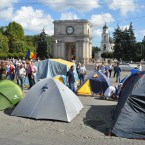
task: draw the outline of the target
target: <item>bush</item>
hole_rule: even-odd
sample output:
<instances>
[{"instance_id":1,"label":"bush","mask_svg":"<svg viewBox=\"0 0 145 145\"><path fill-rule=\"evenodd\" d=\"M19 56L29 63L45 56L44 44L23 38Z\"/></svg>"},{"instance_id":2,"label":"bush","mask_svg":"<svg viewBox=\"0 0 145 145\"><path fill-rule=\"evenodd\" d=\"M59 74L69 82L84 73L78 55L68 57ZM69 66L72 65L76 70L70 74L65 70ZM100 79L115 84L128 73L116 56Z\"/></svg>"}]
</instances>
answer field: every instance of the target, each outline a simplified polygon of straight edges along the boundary
<instances>
[{"instance_id":1,"label":"bush","mask_svg":"<svg viewBox=\"0 0 145 145\"><path fill-rule=\"evenodd\" d=\"M15 59L18 59L19 58L19 54L17 53L15 53L13 54Z\"/></svg>"},{"instance_id":2,"label":"bush","mask_svg":"<svg viewBox=\"0 0 145 145\"><path fill-rule=\"evenodd\" d=\"M7 54L3 53L1 53L0 56L1 59L6 59L7 58Z\"/></svg>"},{"instance_id":3,"label":"bush","mask_svg":"<svg viewBox=\"0 0 145 145\"><path fill-rule=\"evenodd\" d=\"M22 59L27 55L21 52L18 53L19 57L20 58Z\"/></svg>"},{"instance_id":4,"label":"bush","mask_svg":"<svg viewBox=\"0 0 145 145\"><path fill-rule=\"evenodd\" d=\"M111 52L105 52L101 54L101 57L104 58L113 58L113 53Z\"/></svg>"},{"instance_id":5,"label":"bush","mask_svg":"<svg viewBox=\"0 0 145 145\"><path fill-rule=\"evenodd\" d=\"M14 54L12 53L8 53L7 56L9 58L13 58L14 56Z\"/></svg>"}]
</instances>

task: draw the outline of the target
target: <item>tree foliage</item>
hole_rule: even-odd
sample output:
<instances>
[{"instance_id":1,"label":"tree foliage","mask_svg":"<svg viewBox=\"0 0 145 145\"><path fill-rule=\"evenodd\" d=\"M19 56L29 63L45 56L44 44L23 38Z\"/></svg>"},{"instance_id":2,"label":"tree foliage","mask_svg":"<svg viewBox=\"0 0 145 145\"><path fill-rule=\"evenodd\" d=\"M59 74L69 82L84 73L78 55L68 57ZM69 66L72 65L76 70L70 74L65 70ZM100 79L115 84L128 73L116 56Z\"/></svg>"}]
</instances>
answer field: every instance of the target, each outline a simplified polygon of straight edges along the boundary
<instances>
[{"instance_id":1,"label":"tree foliage","mask_svg":"<svg viewBox=\"0 0 145 145\"><path fill-rule=\"evenodd\" d=\"M116 30L115 28L115 32L113 34L115 44L114 48L114 52L113 54L114 58L118 59L119 60L121 59L126 61L130 61L135 59L136 53L136 49L135 44L136 46L136 40L135 35L133 31L133 27L131 22L128 29L127 28L124 30L123 30L118 26Z\"/></svg>"},{"instance_id":2,"label":"tree foliage","mask_svg":"<svg viewBox=\"0 0 145 145\"><path fill-rule=\"evenodd\" d=\"M9 50L8 42L8 38L5 36L0 32L0 53L7 53Z\"/></svg>"},{"instance_id":3,"label":"tree foliage","mask_svg":"<svg viewBox=\"0 0 145 145\"><path fill-rule=\"evenodd\" d=\"M105 52L101 54L101 57L104 58L113 58L113 53L111 52Z\"/></svg>"},{"instance_id":4,"label":"tree foliage","mask_svg":"<svg viewBox=\"0 0 145 145\"><path fill-rule=\"evenodd\" d=\"M97 47L93 47L92 50L92 58L95 58L95 54L99 52L97 51L101 50L96 46Z\"/></svg>"},{"instance_id":5,"label":"tree foliage","mask_svg":"<svg viewBox=\"0 0 145 145\"><path fill-rule=\"evenodd\" d=\"M22 49L24 51L23 49L25 49L20 47L25 47L25 44L24 37L25 39L24 35L24 31L21 25L15 22L11 22L11 24L10 22L7 28L6 33L6 34L9 40L9 52L11 53L15 52L19 52L22 51L18 49Z\"/></svg>"},{"instance_id":6,"label":"tree foliage","mask_svg":"<svg viewBox=\"0 0 145 145\"><path fill-rule=\"evenodd\" d=\"M46 32L45 34L44 28L40 34L38 41L37 53L37 57L40 57L38 58L43 59L48 58L47 45Z\"/></svg>"}]
</instances>

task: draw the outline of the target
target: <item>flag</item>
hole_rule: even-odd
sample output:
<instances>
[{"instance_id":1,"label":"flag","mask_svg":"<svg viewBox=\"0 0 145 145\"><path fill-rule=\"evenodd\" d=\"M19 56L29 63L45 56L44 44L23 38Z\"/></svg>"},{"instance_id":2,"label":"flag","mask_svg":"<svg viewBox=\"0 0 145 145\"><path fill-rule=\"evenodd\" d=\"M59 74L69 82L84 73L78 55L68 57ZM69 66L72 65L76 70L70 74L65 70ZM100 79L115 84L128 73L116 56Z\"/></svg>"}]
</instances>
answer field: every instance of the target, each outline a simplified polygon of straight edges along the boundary
<instances>
[{"instance_id":1,"label":"flag","mask_svg":"<svg viewBox=\"0 0 145 145\"><path fill-rule=\"evenodd\" d=\"M36 54L32 52L29 50L27 52L26 58L34 58L35 59L36 58Z\"/></svg>"}]
</instances>

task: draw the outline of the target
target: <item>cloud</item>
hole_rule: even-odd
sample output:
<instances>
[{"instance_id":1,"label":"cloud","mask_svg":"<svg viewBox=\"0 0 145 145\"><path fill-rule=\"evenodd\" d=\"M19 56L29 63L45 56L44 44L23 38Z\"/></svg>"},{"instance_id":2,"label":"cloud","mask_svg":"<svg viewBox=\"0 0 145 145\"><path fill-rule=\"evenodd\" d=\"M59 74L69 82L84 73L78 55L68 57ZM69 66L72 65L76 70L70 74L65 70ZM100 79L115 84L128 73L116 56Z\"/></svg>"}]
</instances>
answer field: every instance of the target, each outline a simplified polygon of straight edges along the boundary
<instances>
[{"instance_id":1,"label":"cloud","mask_svg":"<svg viewBox=\"0 0 145 145\"><path fill-rule=\"evenodd\" d=\"M36 10L32 7L31 6L25 7L27 6L23 6L18 10L14 11L14 7L13 4L18 2L18 0L1 0L0 9L0 19L11 22L12 21L14 21L22 25L22 26L24 30L28 30L30 32L40 33L45 26L45 32L50 35L52 35L54 32L53 18L49 14L45 14L43 10Z\"/></svg>"},{"instance_id":2,"label":"cloud","mask_svg":"<svg viewBox=\"0 0 145 145\"><path fill-rule=\"evenodd\" d=\"M109 23L110 23L114 21L114 19L111 14L107 13L103 13L105 14L101 14L93 15L91 16L90 21L94 26L102 26L106 23L104 22Z\"/></svg>"},{"instance_id":3,"label":"cloud","mask_svg":"<svg viewBox=\"0 0 145 145\"><path fill-rule=\"evenodd\" d=\"M0 19L4 20L8 20L12 18L14 7L13 9L13 4L18 2L18 0L1 0L0 3Z\"/></svg>"},{"instance_id":4,"label":"cloud","mask_svg":"<svg viewBox=\"0 0 145 145\"><path fill-rule=\"evenodd\" d=\"M94 30L93 33L93 37L101 37L102 33L102 29L96 29L98 30Z\"/></svg>"},{"instance_id":5,"label":"cloud","mask_svg":"<svg viewBox=\"0 0 145 145\"><path fill-rule=\"evenodd\" d=\"M0 11L0 19L7 20L7 21L11 19L13 15L13 9L14 8L10 7L9 8L1 10Z\"/></svg>"},{"instance_id":6,"label":"cloud","mask_svg":"<svg viewBox=\"0 0 145 145\"><path fill-rule=\"evenodd\" d=\"M79 0L75 1L69 0L55 0L55 2L52 2L52 0L40 0L38 1L45 5L57 11L63 11L67 10L72 9L72 8L77 10L81 12L87 12L100 7L99 4L99 0L91 0L83 2L85 1L83 0Z\"/></svg>"},{"instance_id":7,"label":"cloud","mask_svg":"<svg viewBox=\"0 0 145 145\"><path fill-rule=\"evenodd\" d=\"M145 35L145 29L143 30L141 30L141 33L144 37Z\"/></svg>"},{"instance_id":8,"label":"cloud","mask_svg":"<svg viewBox=\"0 0 145 145\"><path fill-rule=\"evenodd\" d=\"M126 28L129 29L129 25L123 25L125 26L121 26L119 27L123 30L125 30Z\"/></svg>"},{"instance_id":9,"label":"cloud","mask_svg":"<svg viewBox=\"0 0 145 145\"><path fill-rule=\"evenodd\" d=\"M79 19L77 15L70 12L65 12L67 13L62 13L60 19L63 20L70 20Z\"/></svg>"},{"instance_id":10,"label":"cloud","mask_svg":"<svg viewBox=\"0 0 145 145\"><path fill-rule=\"evenodd\" d=\"M22 25L24 29L31 31L40 33L43 28L45 27L46 29L46 33L51 34L53 34L54 28L53 24L53 20L51 16L52 15L46 14L41 10L35 10L31 7L30 6L28 7L24 6L19 10L17 10L17 11L14 16L13 15L12 21L15 21Z\"/></svg>"},{"instance_id":11,"label":"cloud","mask_svg":"<svg viewBox=\"0 0 145 145\"><path fill-rule=\"evenodd\" d=\"M4 10L2 9L13 7L13 3L17 3L19 1L17 0L1 0L0 3L0 10Z\"/></svg>"},{"instance_id":12,"label":"cloud","mask_svg":"<svg viewBox=\"0 0 145 145\"><path fill-rule=\"evenodd\" d=\"M136 11L138 6L134 1L135 0L106 0L108 4L110 9L115 10L120 10L120 12L122 16L126 16L128 12L135 12Z\"/></svg>"},{"instance_id":13,"label":"cloud","mask_svg":"<svg viewBox=\"0 0 145 145\"><path fill-rule=\"evenodd\" d=\"M145 29L141 29L143 30L139 30L138 33L142 35L144 38L145 34Z\"/></svg>"}]
</instances>

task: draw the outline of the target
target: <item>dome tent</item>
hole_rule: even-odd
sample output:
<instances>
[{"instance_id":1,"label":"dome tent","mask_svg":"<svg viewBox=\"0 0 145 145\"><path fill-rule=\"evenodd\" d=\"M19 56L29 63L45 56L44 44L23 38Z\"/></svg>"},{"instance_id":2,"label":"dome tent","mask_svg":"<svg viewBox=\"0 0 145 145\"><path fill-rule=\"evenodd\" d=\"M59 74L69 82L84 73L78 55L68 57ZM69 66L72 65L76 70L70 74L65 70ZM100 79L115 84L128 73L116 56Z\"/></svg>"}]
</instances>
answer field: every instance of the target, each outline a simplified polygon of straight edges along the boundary
<instances>
[{"instance_id":1,"label":"dome tent","mask_svg":"<svg viewBox=\"0 0 145 145\"><path fill-rule=\"evenodd\" d=\"M41 80L30 89L27 93L25 97L18 105L12 113L12 115L16 116L20 116L25 117L37 119L48 119L64 121L69 122L78 114L83 107L83 106L79 99L69 88L59 81L52 78L46 78Z\"/></svg>"},{"instance_id":2,"label":"dome tent","mask_svg":"<svg viewBox=\"0 0 145 145\"><path fill-rule=\"evenodd\" d=\"M13 106L19 102L23 97L23 93L20 87L15 83L9 80L3 80L1 81L0 82L0 110L3 110Z\"/></svg>"},{"instance_id":3,"label":"dome tent","mask_svg":"<svg viewBox=\"0 0 145 145\"><path fill-rule=\"evenodd\" d=\"M109 80L103 73L96 71L95 71L91 73L82 84L78 89L77 92L79 95L92 95L92 93L100 94L104 93L107 88L111 85Z\"/></svg>"},{"instance_id":4,"label":"dome tent","mask_svg":"<svg viewBox=\"0 0 145 145\"><path fill-rule=\"evenodd\" d=\"M145 137L145 128L144 130L145 124L144 125L145 115L145 90L144 92L145 84L145 71L143 71L134 74L128 77L124 83L123 82L123 87L121 91L118 103L114 111L113 116L111 131L111 132L117 136L125 138L135 138L144 139Z\"/></svg>"}]
</instances>

